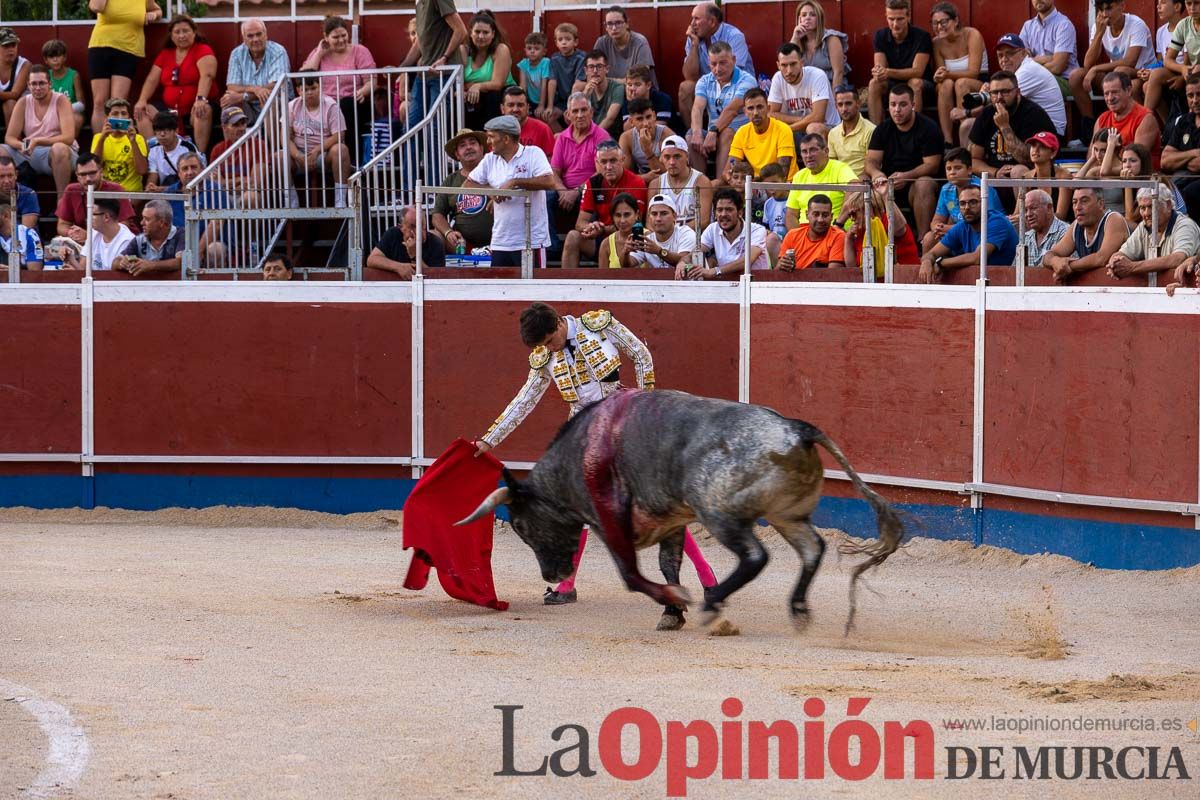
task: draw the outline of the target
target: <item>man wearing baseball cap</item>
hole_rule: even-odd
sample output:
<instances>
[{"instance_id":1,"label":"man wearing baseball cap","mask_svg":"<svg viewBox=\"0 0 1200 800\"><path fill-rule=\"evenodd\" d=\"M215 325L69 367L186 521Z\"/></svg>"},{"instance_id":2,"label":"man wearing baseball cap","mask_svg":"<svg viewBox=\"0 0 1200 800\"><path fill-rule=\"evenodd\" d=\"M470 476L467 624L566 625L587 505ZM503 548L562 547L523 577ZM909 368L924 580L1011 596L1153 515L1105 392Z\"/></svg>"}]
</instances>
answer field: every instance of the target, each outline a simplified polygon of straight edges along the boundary
<instances>
[{"instance_id":1,"label":"man wearing baseball cap","mask_svg":"<svg viewBox=\"0 0 1200 800\"><path fill-rule=\"evenodd\" d=\"M651 196L662 195L671 200L676 214L676 222L689 227L694 226L698 217L701 226L705 226L711 221L712 183L708 177L690 165L688 145L681 136L667 136L661 144L659 159L666 171L649 183L648 191Z\"/></svg>"},{"instance_id":2,"label":"man wearing baseball cap","mask_svg":"<svg viewBox=\"0 0 1200 800\"><path fill-rule=\"evenodd\" d=\"M456 194L438 194L435 199L431 225L445 238L448 251L454 251L461 246L464 252L487 245L491 238L494 221L491 204L486 196L467 192ZM448 157L460 163L460 168L448 176L441 186L446 187L461 187L466 183L472 170L481 162L487 150L487 136L483 133L464 128L446 143L444 149Z\"/></svg>"},{"instance_id":3,"label":"man wearing baseball cap","mask_svg":"<svg viewBox=\"0 0 1200 800\"><path fill-rule=\"evenodd\" d=\"M664 194L656 194L651 199L647 210L648 234L629 256L640 267L684 269L690 262L691 254L696 247L696 235L691 228L677 223L676 207L672 199Z\"/></svg>"},{"instance_id":4,"label":"man wearing baseball cap","mask_svg":"<svg viewBox=\"0 0 1200 800\"><path fill-rule=\"evenodd\" d=\"M0 27L0 50L4 51L0 58L10 62L11 71L7 80L0 80L0 104L3 110L4 119L8 119L17 100L25 93L31 62L17 52L20 40L12 27Z\"/></svg>"},{"instance_id":5,"label":"man wearing baseball cap","mask_svg":"<svg viewBox=\"0 0 1200 800\"><path fill-rule=\"evenodd\" d=\"M534 192L529 204L530 222L530 245L535 252L534 266L544 266L544 251L550 244L549 229L545 192L555 188L554 175L544 153L539 148L520 145L521 125L512 115L503 115L490 120L484 125L491 150L470 173L464 187L485 187L509 191L522 190ZM491 244L492 266L521 266L522 253L526 244L525 229L525 203L511 197L495 196L494 201L494 223Z\"/></svg>"},{"instance_id":6,"label":"man wearing baseball cap","mask_svg":"<svg viewBox=\"0 0 1200 800\"><path fill-rule=\"evenodd\" d=\"M1015 73L1022 96L1044 109L1054 124L1054 132L1061 137L1066 131L1066 114L1065 103L1059 82L1052 72L1033 58L1022 38L1016 34L1008 33L999 38L996 45L996 51L1000 68Z\"/></svg>"}]
</instances>

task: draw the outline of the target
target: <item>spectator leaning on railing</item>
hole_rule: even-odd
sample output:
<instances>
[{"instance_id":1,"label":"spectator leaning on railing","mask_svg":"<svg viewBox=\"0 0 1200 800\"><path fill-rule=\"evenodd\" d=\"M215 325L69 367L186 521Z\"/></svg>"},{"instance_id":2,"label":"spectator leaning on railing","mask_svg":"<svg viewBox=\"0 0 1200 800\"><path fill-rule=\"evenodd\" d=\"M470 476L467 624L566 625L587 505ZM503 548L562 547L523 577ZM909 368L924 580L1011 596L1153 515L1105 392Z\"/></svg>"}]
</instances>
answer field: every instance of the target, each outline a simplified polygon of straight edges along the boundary
<instances>
[{"instance_id":1,"label":"spectator leaning on railing","mask_svg":"<svg viewBox=\"0 0 1200 800\"><path fill-rule=\"evenodd\" d=\"M832 225L834 217L832 201L828 195L817 193L808 198L806 213L807 222L789 231L783 240L780 249L779 269L789 272L814 267L822 268L833 267L857 266L853 247L849 243L842 229Z\"/></svg>"},{"instance_id":2,"label":"spectator leaning on railing","mask_svg":"<svg viewBox=\"0 0 1200 800\"><path fill-rule=\"evenodd\" d=\"M767 249L767 229L755 222L745 224L743 192L727 187L715 191L713 196L715 221L706 227L701 236L700 245L705 255L706 265L699 269L689 269L689 265L683 264L683 277L694 279L716 279L734 277L745 271L746 248L749 247L750 270L766 270L771 266Z\"/></svg>"},{"instance_id":3,"label":"spectator leaning on railing","mask_svg":"<svg viewBox=\"0 0 1200 800\"><path fill-rule=\"evenodd\" d=\"M1141 221L1116 253L1109 258L1106 266L1108 275L1120 279L1135 275L1177 269L1185 260L1200 254L1200 229L1195 222L1175 209L1173 192L1161 184L1151 188L1138 189L1136 201ZM1158 242L1150 237L1156 205ZM1158 245L1158 256L1150 259L1150 247L1152 243Z\"/></svg>"},{"instance_id":4,"label":"spectator leaning on railing","mask_svg":"<svg viewBox=\"0 0 1200 800\"><path fill-rule=\"evenodd\" d=\"M167 272L180 269L182 264L181 254L184 249L184 230L175 226L172 221L172 213L169 203L162 199L154 199L147 202L142 212L142 226L143 232L130 241L122 255L113 260L113 269L127 272L134 277L159 272Z\"/></svg>"},{"instance_id":5,"label":"spectator leaning on railing","mask_svg":"<svg viewBox=\"0 0 1200 800\"><path fill-rule=\"evenodd\" d=\"M1069 230L1069 225L1056 215L1053 200L1048 193L1039 188L1025 193L1025 231L1023 245L1025 249L1026 267L1042 267L1044 257Z\"/></svg>"},{"instance_id":6,"label":"spectator leaning on railing","mask_svg":"<svg viewBox=\"0 0 1200 800\"><path fill-rule=\"evenodd\" d=\"M92 271L113 269L114 262L125 250L135 238L135 234L119 220L120 208L117 200L109 198L99 198L94 202L92 235L90 262ZM87 269L89 245L85 239L81 253L77 256L73 248L64 249L64 267L68 269Z\"/></svg>"},{"instance_id":7,"label":"spectator leaning on railing","mask_svg":"<svg viewBox=\"0 0 1200 800\"><path fill-rule=\"evenodd\" d=\"M981 188L973 185L968 185L959 189L958 202L962 218L943 235L922 257L919 276L923 282L931 283L940 281L945 271L979 265L983 254L982 232L986 223L987 240L986 248L989 265L1008 266L1013 263L1018 239L1016 231L1001 209L989 210L986 222L982 218Z\"/></svg>"},{"instance_id":8,"label":"spectator leaning on railing","mask_svg":"<svg viewBox=\"0 0 1200 800\"><path fill-rule=\"evenodd\" d=\"M1059 283L1066 283L1073 274L1104 267L1128 237L1129 231L1125 218L1119 213L1105 209L1103 197L1099 189L1090 186L1075 189L1072 198L1072 206L1075 218L1068 231L1043 258L1042 265L1051 269Z\"/></svg>"},{"instance_id":9,"label":"spectator leaning on railing","mask_svg":"<svg viewBox=\"0 0 1200 800\"><path fill-rule=\"evenodd\" d=\"M512 116L501 116L487 122L486 127L491 150L471 173L464 187L488 187L507 191L524 190L533 192L529 205L531 246L534 251L534 266L544 266L544 249L550 246L550 239L545 192L555 188L555 176L541 149L519 145L520 126ZM491 242L492 265L499 267L520 266L522 253L526 244L524 199L498 196L493 198L495 222Z\"/></svg>"},{"instance_id":10,"label":"spectator leaning on railing","mask_svg":"<svg viewBox=\"0 0 1200 800\"><path fill-rule=\"evenodd\" d=\"M417 237L416 224L417 210L409 205L402 210L398 224L386 231L370 252L365 266L395 273L403 280L410 280L416 271ZM441 237L430 231L427 223L422 225L421 259L423 267L445 267L445 249Z\"/></svg>"}]
</instances>

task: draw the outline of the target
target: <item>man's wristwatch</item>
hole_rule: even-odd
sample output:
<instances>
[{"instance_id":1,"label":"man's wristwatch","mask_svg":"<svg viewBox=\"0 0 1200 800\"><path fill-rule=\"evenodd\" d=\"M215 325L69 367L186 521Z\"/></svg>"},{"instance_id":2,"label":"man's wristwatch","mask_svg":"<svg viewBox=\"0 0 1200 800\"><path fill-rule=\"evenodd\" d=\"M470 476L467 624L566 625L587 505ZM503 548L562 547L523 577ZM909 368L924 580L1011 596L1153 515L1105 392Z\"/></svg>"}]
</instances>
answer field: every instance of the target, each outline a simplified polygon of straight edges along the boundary
<instances>
[{"instance_id":1,"label":"man's wristwatch","mask_svg":"<svg viewBox=\"0 0 1200 800\"><path fill-rule=\"evenodd\" d=\"M942 263L945 256L939 256L934 258L933 263L935 269L940 270L942 269Z\"/></svg>"},{"instance_id":2,"label":"man's wristwatch","mask_svg":"<svg viewBox=\"0 0 1200 800\"><path fill-rule=\"evenodd\" d=\"M669 255L669 251L664 248L660 247L658 253L658 257L661 259L666 260Z\"/></svg>"}]
</instances>

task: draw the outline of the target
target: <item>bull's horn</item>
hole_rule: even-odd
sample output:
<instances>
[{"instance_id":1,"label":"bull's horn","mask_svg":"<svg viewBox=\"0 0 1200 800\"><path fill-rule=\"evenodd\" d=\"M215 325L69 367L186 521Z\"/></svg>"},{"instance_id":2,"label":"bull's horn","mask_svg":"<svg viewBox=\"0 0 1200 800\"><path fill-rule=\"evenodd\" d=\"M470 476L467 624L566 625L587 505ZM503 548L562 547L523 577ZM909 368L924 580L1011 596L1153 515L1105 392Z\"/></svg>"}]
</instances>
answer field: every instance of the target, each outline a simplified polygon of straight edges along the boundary
<instances>
[{"instance_id":1,"label":"bull's horn","mask_svg":"<svg viewBox=\"0 0 1200 800\"><path fill-rule=\"evenodd\" d=\"M455 526L461 526L475 521L490 513L494 512L497 507L509 502L511 495L510 489L507 486L497 489L489 495L473 513L466 518L456 523Z\"/></svg>"}]
</instances>

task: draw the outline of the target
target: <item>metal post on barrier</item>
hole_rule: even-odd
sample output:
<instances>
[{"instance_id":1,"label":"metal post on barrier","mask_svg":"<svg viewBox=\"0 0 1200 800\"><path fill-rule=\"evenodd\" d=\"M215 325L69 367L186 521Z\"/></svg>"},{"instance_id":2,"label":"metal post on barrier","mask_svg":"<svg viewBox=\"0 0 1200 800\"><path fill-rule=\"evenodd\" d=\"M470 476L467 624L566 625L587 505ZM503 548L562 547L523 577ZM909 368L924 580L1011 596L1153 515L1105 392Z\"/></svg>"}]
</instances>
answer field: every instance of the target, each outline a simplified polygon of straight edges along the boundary
<instances>
[{"instance_id":1,"label":"metal post on barrier","mask_svg":"<svg viewBox=\"0 0 1200 800\"><path fill-rule=\"evenodd\" d=\"M21 266L20 246L18 240L18 230L19 218L17 204L17 193L14 189L10 196L10 246L8 256L8 283L19 283Z\"/></svg>"},{"instance_id":2,"label":"metal post on barrier","mask_svg":"<svg viewBox=\"0 0 1200 800\"><path fill-rule=\"evenodd\" d=\"M1159 213L1158 213L1160 186L1156 186L1152 189L1151 208L1151 233L1146 255L1146 259L1157 259L1159 254ZM1147 286L1152 287L1157 286L1157 274L1152 272L1147 274ZM1135 207L1136 205L1136 192L1135 194Z\"/></svg>"},{"instance_id":3,"label":"metal post on barrier","mask_svg":"<svg viewBox=\"0 0 1200 800\"><path fill-rule=\"evenodd\" d=\"M1014 192L1016 199L1016 213L1018 221L1017 230L1017 245L1014 265L1015 269L1015 286L1020 287L1025 287L1025 269L1028 264L1028 254L1025 243L1025 201L1024 192L1019 188Z\"/></svg>"},{"instance_id":4,"label":"metal post on barrier","mask_svg":"<svg viewBox=\"0 0 1200 800\"><path fill-rule=\"evenodd\" d=\"M981 196L980 215L980 243L979 247L980 259L980 279L986 283L987 277L988 254L987 243L989 206L988 202L990 174L985 170L981 177L981 187L980 192Z\"/></svg>"},{"instance_id":5,"label":"metal post on barrier","mask_svg":"<svg viewBox=\"0 0 1200 800\"><path fill-rule=\"evenodd\" d=\"M418 176L415 185L415 201L413 206L415 221L415 251L414 255L415 275L423 275L423 237L424 227L423 223L424 209L424 194L421 180ZM401 224L403 221L404 209L401 208Z\"/></svg>"},{"instance_id":6,"label":"metal post on barrier","mask_svg":"<svg viewBox=\"0 0 1200 800\"><path fill-rule=\"evenodd\" d=\"M94 204L95 200L94 196L95 190L95 186L89 185L87 188L86 226L85 253L85 278L91 278L93 272L94 226Z\"/></svg>"},{"instance_id":7,"label":"metal post on barrier","mask_svg":"<svg viewBox=\"0 0 1200 800\"><path fill-rule=\"evenodd\" d=\"M743 274L749 277L751 270L751 225L753 224L752 179L748 174L744 180L744 226L742 231L744 255Z\"/></svg>"},{"instance_id":8,"label":"metal post on barrier","mask_svg":"<svg viewBox=\"0 0 1200 800\"><path fill-rule=\"evenodd\" d=\"M523 211L524 233L521 267L521 279L526 280L531 280L533 267L532 224L532 202L531 193L526 191L523 202Z\"/></svg>"},{"instance_id":9,"label":"metal post on barrier","mask_svg":"<svg viewBox=\"0 0 1200 800\"><path fill-rule=\"evenodd\" d=\"M863 190L864 224L861 268L863 273L863 283L873 283L875 279L875 255L872 237L872 216L874 191L872 185L868 183ZM889 221L887 227L890 236L891 225Z\"/></svg>"},{"instance_id":10,"label":"metal post on barrier","mask_svg":"<svg viewBox=\"0 0 1200 800\"><path fill-rule=\"evenodd\" d=\"M899 207L895 205L893 180L889 177L887 185L887 195L885 209L889 214L889 223L886 227L887 243L884 253L884 283L893 283L894 277L895 253L894 228L891 224L890 210Z\"/></svg>"}]
</instances>

